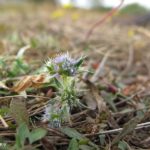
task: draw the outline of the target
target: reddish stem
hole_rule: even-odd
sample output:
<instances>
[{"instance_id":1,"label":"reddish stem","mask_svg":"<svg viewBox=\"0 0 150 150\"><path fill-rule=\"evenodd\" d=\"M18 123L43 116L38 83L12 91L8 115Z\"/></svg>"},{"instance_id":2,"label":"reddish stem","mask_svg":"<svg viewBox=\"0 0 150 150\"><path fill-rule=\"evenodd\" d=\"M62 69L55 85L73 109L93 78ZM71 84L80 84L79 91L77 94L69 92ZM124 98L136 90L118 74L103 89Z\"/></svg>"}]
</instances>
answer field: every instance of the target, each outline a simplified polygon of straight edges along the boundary
<instances>
[{"instance_id":1,"label":"reddish stem","mask_svg":"<svg viewBox=\"0 0 150 150\"><path fill-rule=\"evenodd\" d=\"M87 41L92 34L95 28L99 25L100 25L106 21L107 19L115 14L123 4L124 2L124 0L121 0L120 4L116 7L114 8L110 11L101 19L93 25L89 31L87 33L85 37L85 41Z\"/></svg>"}]
</instances>

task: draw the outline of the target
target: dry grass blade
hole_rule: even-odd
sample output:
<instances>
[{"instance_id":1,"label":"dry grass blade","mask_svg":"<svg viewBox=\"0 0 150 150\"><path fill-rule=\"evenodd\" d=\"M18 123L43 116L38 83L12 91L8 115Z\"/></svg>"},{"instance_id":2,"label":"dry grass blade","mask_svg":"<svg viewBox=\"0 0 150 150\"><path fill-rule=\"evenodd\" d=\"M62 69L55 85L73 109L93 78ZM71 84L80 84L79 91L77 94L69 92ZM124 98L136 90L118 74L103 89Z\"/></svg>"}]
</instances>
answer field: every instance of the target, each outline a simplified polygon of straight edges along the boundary
<instances>
[{"instance_id":1,"label":"dry grass blade","mask_svg":"<svg viewBox=\"0 0 150 150\"><path fill-rule=\"evenodd\" d=\"M149 38L150 38L150 31L142 27L138 27L140 28L137 28L134 30L140 33Z\"/></svg>"},{"instance_id":2,"label":"dry grass blade","mask_svg":"<svg viewBox=\"0 0 150 150\"><path fill-rule=\"evenodd\" d=\"M32 87L38 87L42 85L44 82L45 84L46 76L45 74L43 74L39 75L27 76L25 77L17 83L18 84L14 86L11 90L15 92L21 92L26 90L27 88Z\"/></svg>"},{"instance_id":3,"label":"dry grass blade","mask_svg":"<svg viewBox=\"0 0 150 150\"><path fill-rule=\"evenodd\" d=\"M131 68L134 61L134 55L135 57L134 51L132 47L130 47L129 51L129 55L126 67L122 73L120 74L123 75L124 75L129 72Z\"/></svg>"},{"instance_id":4,"label":"dry grass blade","mask_svg":"<svg viewBox=\"0 0 150 150\"><path fill-rule=\"evenodd\" d=\"M9 90L9 89L4 83L0 81L0 88L6 89Z\"/></svg>"},{"instance_id":5,"label":"dry grass blade","mask_svg":"<svg viewBox=\"0 0 150 150\"><path fill-rule=\"evenodd\" d=\"M0 120L5 128L8 128L8 125L2 116L0 114Z\"/></svg>"},{"instance_id":6,"label":"dry grass blade","mask_svg":"<svg viewBox=\"0 0 150 150\"><path fill-rule=\"evenodd\" d=\"M104 67L109 56L109 52L107 52L100 63L94 75L92 76L91 81L92 83L93 81L93 83L97 81L102 74L102 73L104 69Z\"/></svg>"},{"instance_id":7,"label":"dry grass blade","mask_svg":"<svg viewBox=\"0 0 150 150\"><path fill-rule=\"evenodd\" d=\"M145 116L142 115L140 115L132 119L124 125L124 127L122 131L120 131L122 132L118 134L112 142L112 146L113 145L117 143L122 139L128 134L132 132L133 132L137 125L143 118Z\"/></svg>"},{"instance_id":8,"label":"dry grass blade","mask_svg":"<svg viewBox=\"0 0 150 150\"><path fill-rule=\"evenodd\" d=\"M124 0L120 0L120 4L115 8L113 9L104 16L104 17L94 24L91 28L87 33L85 39L85 41L89 39L89 38L92 34L94 30L96 27L101 25L107 21L107 18L108 20L110 16L111 18L119 9L123 4L124 2Z\"/></svg>"},{"instance_id":9,"label":"dry grass blade","mask_svg":"<svg viewBox=\"0 0 150 150\"><path fill-rule=\"evenodd\" d=\"M109 134L113 134L118 133L124 130L122 129L124 128L119 128L115 129L109 130L98 132L100 133L96 133L90 134L92 133L88 134L85 134L86 137L90 137L98 135L107 134L108 135ZM146 122L146 123L137 124L136 128L133 129L137 130L145 128L149 128L150 126L150 122Z\"/></svg>"}]
</instances>

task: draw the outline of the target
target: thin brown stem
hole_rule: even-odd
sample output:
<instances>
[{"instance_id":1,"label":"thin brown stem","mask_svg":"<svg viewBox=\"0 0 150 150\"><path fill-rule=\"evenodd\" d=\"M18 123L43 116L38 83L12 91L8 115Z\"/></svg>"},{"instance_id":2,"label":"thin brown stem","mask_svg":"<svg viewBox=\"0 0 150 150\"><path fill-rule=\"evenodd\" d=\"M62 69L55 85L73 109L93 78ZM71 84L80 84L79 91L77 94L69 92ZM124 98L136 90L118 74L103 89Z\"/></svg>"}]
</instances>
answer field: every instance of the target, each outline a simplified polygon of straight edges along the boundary
<instances>
[{"instance_id":1,"label":"thin brown stem","mask_svg":"<svg viewBox=\"0 0 150 150\"><path fill-rule=\"evenodd\" d=\"M110 11L101 19L94 24L93 25L87 33L85 37L85 41L87 41L92 34L94 30L97 26L101 25L108 19L116 13L123 4L124 2L124 0L121 0L120 4L115 8L114 8Z\"/></svg>"}]
</instances>

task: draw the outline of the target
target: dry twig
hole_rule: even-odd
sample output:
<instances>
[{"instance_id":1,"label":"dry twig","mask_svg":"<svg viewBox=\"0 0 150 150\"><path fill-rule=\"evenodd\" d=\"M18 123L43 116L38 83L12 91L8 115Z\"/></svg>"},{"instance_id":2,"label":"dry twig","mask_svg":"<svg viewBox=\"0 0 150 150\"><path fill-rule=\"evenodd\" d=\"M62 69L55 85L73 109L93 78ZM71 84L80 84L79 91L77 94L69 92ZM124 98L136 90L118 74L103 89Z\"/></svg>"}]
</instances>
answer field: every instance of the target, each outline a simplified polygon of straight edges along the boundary
<instances>
[{"instance_id":1,"label":"dry twig","mask_svg":"<svg viewBox=\"0 0 150 150\"><path fill-rule=\"evenodd\" d=\"M101 19L93 25L89 31L87 33L85 39L85 41L87 41L93 32L93 31L97 26L102 24L110 17L114 15L123 4L124 2L124 0L121 0L120 4L115 8L113 9L108 13Z\"/></svg>"}]
</instances>

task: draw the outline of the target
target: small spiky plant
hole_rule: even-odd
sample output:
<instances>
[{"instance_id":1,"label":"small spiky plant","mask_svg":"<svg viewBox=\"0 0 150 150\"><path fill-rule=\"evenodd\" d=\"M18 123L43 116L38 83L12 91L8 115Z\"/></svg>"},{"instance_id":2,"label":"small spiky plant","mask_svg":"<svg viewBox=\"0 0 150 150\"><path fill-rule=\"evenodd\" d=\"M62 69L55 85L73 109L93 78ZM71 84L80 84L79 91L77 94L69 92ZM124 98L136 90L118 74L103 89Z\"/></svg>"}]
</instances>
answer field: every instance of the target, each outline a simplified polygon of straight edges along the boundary
<instances>
[{"instance_id":1,"label":"small spiky plant","mask_svg":"<svg viewBox=\"0 0 150 150\"><path fill-rule=\"evenodd\" d=\"M60 127L62 122L68 121L69 123L70 121L70 111L73 107L78 106L81 104L78 99L75 85L75 81L76 75L80 72L81 68L82 67L80 67L84 59L83 57L76 59L71 58L68 53L60 55L59 55L52 59L49 59L46 63L46 71L51 75L49 76L53 76L51 82L55 87L57 91L57 96L51 102L51 104L48 104L45 109L45 113L43 117L44 119L49 121L49 125L53 127Z\"/></svg>"}]
</instances>

